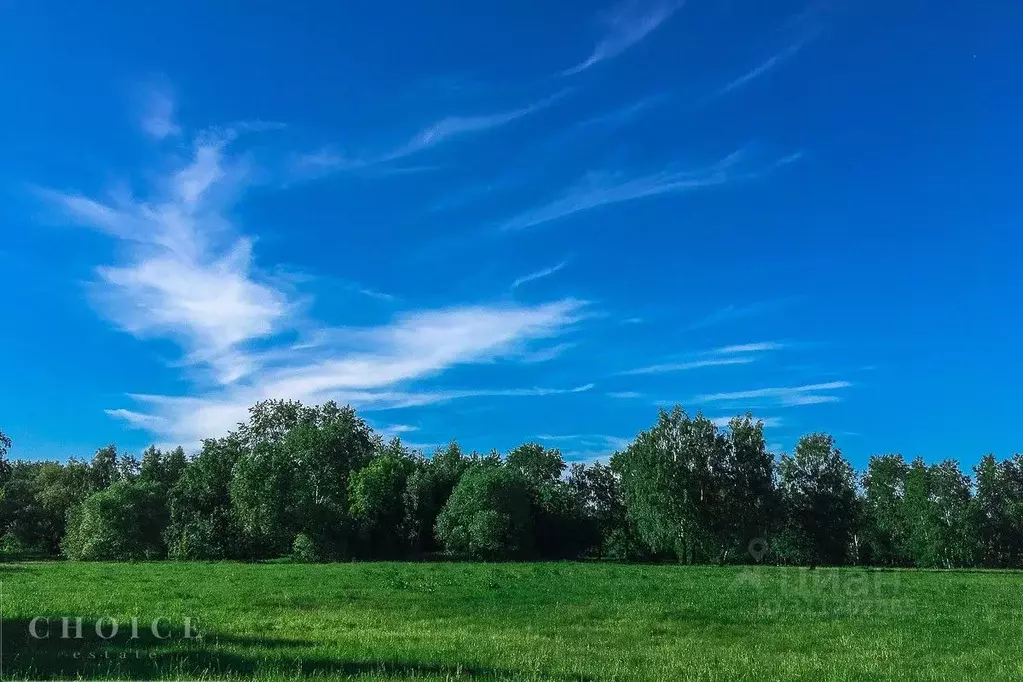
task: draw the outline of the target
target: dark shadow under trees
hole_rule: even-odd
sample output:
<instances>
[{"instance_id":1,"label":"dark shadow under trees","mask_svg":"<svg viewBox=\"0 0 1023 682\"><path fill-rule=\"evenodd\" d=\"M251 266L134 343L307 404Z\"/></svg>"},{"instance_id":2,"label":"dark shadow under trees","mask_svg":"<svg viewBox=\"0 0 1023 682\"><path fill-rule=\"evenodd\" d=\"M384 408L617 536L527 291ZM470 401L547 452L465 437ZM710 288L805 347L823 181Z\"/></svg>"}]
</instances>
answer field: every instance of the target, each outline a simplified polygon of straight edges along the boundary
<instances>
[{"instance_id":1,"label":"dark shadow under trees","mask_svg":"<svg viewBox=\"0 0 1023 682\"><path fill-rule=\"evenodd\" d=\"M242 636L204 631L193 626L188 634L182 622L162 621L158 626L159 638L150 632L150 622L139 622L136 638L132 638L131 621L119 623L119 632L107 640L98 636L95 629L98 617L82 616L81 638L76 637L75 616L70 617L67 638L63 637L63 615L36 622L35 638L30 630L31 618L4 619L0 630L3 640L2 679L200 679L230 677L243 679L268 676L295 678L332 676L349 677L368 675L393 678L428 678L488 680L536 679L590 682L593 678L581 675L558 675L491 667L472 663L458 664L406 659L350 659L326 655L312 641ZM101 619L101 631L105 636L113 632L111 619Z\"/></svg>"}]
</instances>

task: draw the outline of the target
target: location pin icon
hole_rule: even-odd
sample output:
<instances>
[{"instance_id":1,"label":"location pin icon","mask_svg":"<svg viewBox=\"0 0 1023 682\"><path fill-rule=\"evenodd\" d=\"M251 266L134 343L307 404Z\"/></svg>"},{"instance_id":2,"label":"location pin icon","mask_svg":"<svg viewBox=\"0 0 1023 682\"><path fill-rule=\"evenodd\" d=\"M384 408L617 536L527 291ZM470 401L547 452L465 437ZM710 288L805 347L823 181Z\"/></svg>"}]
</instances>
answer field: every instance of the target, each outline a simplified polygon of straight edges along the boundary
<instances>
[{"instance_id":1,"label":"location pin icon","mask_svg":"<svg viewBox=\"0 0 1023 682\"><path fill-rule=\"evenodd\" d=\"M755 538L750 541L748 548L749 554L753 557L755 561L759 562L764 555L768 552L768 545L765 539L761 538Z\"/></svg>"}]
</instances>

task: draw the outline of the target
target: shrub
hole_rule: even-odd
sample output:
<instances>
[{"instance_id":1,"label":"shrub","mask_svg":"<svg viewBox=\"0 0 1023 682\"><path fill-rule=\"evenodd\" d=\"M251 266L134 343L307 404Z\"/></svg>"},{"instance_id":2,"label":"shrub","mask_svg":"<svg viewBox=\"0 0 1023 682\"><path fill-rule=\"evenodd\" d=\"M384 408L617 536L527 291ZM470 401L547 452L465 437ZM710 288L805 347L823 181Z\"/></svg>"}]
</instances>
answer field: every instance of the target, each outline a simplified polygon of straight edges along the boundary
<instances>
[{"instance_id":1,"label":"shrub","mask_svg":"<svg viewBox=\"0 0 1023 682\"><path fill-rule=\"evenodd\" d=\"M164 492L158 484L126 481L119 481L107 488L91 495L69 516L68 533L62 544L62 552L71 560L135 560L161 558L165 553L162 535L168 521Z\"/></svg>"},{"instance_id":2,"label":"shrub","mask_svg":"<svg viewBox=\"0 0 1023 682\"><path fill-rule=\"evenodd\" d=\"M466 471L439 515L436 526L436 536L448 552L480 559L498 559L528 555L531 549L530 513L531 509L530 491L526 480L519 474L497 465L478 465Z\"/></svg>"},{"instance_id":3,"label":"shrub","mask_svg":"<svg viewBox=\"0 0 1023 682\"><path fill-rule=\"evenodd\" d=\"M314 542L306 533L299 533L295 538L292 545L292 558L295 562L304 563L314 563L319 561L319 556Z\"/></svg>"}]
</instances>

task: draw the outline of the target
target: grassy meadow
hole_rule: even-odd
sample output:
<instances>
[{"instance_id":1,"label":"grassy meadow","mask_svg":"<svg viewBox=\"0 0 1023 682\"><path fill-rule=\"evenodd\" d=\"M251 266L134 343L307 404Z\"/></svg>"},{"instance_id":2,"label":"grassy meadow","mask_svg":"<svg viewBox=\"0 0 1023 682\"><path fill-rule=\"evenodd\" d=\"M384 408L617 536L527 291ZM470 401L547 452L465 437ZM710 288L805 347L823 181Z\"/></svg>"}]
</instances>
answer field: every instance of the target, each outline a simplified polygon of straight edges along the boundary
<instances>
[{"instance_id":1,"label":"grassy meadow","mask_svg":"<svg viewBox=\"0 0 1023 682\"><path fill-rule=\"evenodd\" d=\"M1023 574L1003 572L945 572L564 563L502 564L422 563L321 564L149 563L140 564L44 562L0 565L3 596L3 679L169 679L252 678L558 680L1023 680ZM62 616L70 617L69 636L74 636L74 618L83 617L82 639L62 639ZM101 633L111 635L111 617L119 621L119 632L106 641L96 636L95 621L104 616ZM203 637L185 639L185 617ZM28 625L38 615L37 633L49 639L32 639ZM131 639L131 617L138 618L138 639ZM150 632L151 621L158 616L157 635Z\"/></svg>"}]
</instances>

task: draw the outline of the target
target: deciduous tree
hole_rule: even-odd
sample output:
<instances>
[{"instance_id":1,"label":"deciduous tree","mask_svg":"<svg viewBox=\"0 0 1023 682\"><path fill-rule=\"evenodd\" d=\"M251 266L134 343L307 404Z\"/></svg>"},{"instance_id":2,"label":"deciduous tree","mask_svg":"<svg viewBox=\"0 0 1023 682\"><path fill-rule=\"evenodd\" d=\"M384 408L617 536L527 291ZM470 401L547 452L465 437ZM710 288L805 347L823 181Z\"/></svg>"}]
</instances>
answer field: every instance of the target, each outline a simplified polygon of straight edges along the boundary
<instances>
[{"instance_id":1,"label":"deciduous tree","mask_svg":"<svg viewBox=\"0 0 1023 682\"><path fill-rule=\"evenodd\" d=\"M166 500L163 491L155 484L136 481L118 481L106 488L90 495L72 515L67 534L62 545L62 551L69 558L75 560L134 560L162 558L166 553L162 538L167 522Z\"/></svg>"},{"instance_id":2,"label":"deciduous tree","mask_svg":"<svg viewBox=\"0 0 1023 682\"><path fill-rule=\"evenodd\" d=\"M528 556L531 552L530 501L529 486L522 474L499 464L488 463L471 466L464 474L438 517L436 531L438 538L446 550L454 554L479 559L492 559Z\"/></svg>"},{"instance_id":3,"label":"deciduous tree","mask_svg":"<svg viewBox=\"0 0 1023 682\"><path fill-rule=\"evenodd\" d=\"M641 432L630 446L612 458L612 466L621 473L623 491L628 512L645 543L658 553L670 553L689 563L717 556L721 545L720 534L724 532L722 478L729 445L711 421L701 415L691 418L677 405L670 413L661 409L657 422L651 429Z\"/></svg>"},{"instance_id":4,"label":"deciduous tree","mask_svg":"<svg viewBox=\"0 0 1023 682\"><path fill-rule=\"evenodd\" d=\"M862 525L866 563L885 565L906 565L911 562L907 549L908 533L905 502L907 476L909 468L900 454L887 454L871 457L867 469L861 479L864 494Z\"/></svg>"},{"instance_id":5,"label":"deciduous tree","mask_svg":"<svg viewBox=\"0 0 1023 682\"><path fill-rule=\"evenodd\" d=\"M813 566L819 564L842 564L848 560L850 547L857 522L857 505L854 471L835 445L831 435L819 433L804 436L799 440L792 456L782 456L779 466L779 485L785 513L785 522L781 546L785 558Z\"/></svg>"},{"instance_id":6,"label":"deciduous tree","mask_svg":"<svg viewBox=\"0 0 1023 682\"><path fill-rule=\"evenodd\" d=\"M368 557L393 559L409 555L413 548L412 518L407 507L408 499L406 493L411 477L424 466L422 458L402 445L399 439L395 438L389 443L380 447L378 454L352 475L349 485L349 499L351 514L357 530L360 550Z\"/></svg>"}]
</instances>

